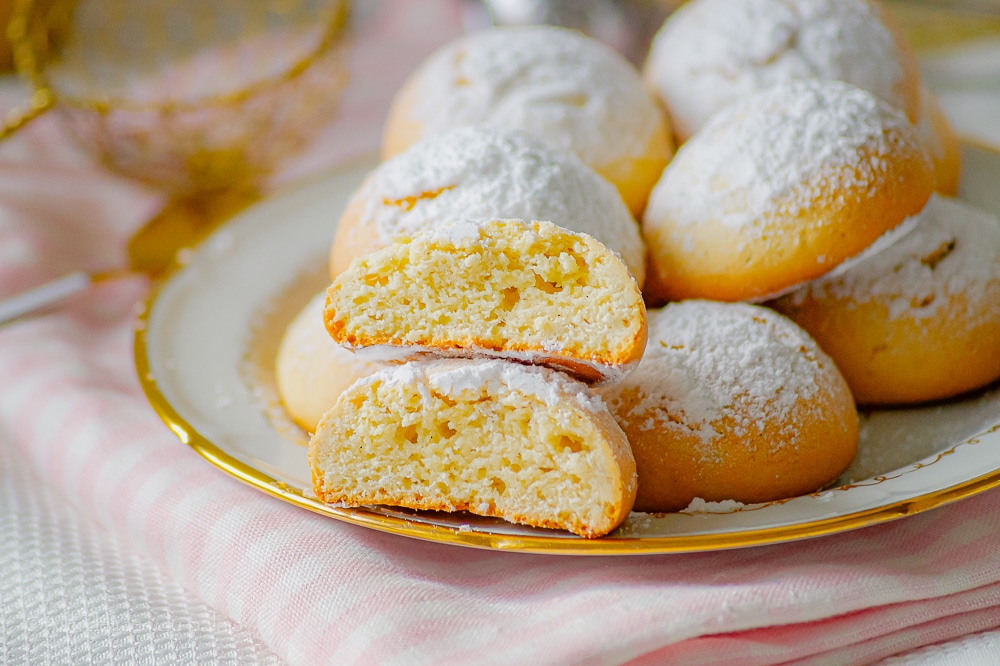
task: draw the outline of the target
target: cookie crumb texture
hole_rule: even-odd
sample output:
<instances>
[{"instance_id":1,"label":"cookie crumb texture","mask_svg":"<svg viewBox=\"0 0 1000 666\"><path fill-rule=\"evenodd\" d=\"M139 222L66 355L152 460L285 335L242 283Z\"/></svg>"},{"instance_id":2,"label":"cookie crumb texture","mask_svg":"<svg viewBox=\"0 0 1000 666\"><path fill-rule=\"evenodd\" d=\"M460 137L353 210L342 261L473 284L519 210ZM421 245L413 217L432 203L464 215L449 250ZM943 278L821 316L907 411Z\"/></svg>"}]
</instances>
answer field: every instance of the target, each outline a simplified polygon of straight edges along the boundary
<instances>
[{"instance_id":1,"label":"cookie crumb texture","mask_svg":"<svg viewBox=\"0 0 1000 666\"><path fill-rule=\"evenodd\" d=\"M316 495L327 502L349 505L384 504L425 510L464 511L533 526L565 529L587 538L606 535L628 516L636 491L635 466L625 437L600 400L589 394L585 386L553 371L498 361L483 362L452 360L413 363L382 371L353 385L322 419L310 444L309 453Z\"/></svg>"},{"instance_id":2,"label":"cookie crumb texture","mask_svg":"<svg viewBox=\"0 0 1000 666\"><path fill-rule=\"evenodd\" d=\"M327 329L336 342L357 348L377 347L373 354L390 353L396 356L380 360L408 360L422 354L467 356L509 354L517 360L558 366L589 382L601 383L619 377L640 359L646 339L645 307L635 281L619 257L589 236L573 233L549 223L508 220L479 224L465 223L427 231L359 259L329 287L325 319Z\"/></svg>"}]
</instances>

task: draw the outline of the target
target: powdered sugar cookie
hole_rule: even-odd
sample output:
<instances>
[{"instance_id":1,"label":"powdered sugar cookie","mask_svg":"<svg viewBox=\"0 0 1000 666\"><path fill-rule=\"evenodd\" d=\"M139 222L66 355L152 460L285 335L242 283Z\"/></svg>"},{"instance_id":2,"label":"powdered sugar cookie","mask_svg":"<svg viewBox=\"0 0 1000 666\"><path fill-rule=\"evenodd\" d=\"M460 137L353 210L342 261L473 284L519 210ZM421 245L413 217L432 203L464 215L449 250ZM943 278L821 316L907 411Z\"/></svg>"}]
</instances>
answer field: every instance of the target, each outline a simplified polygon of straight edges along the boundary
<instances>
[{"instance_id":1,"label":"powdered sugar cookie","mask_svg":"<svg viewBox=\"0 0 1000 666\"><path fill-rule=\"evenodd\" d=\"M764 300L825 274L845 260L858 254L923 207L933 190L931 165L911 123L903 115L866 92L843 82L814 80L785 82L741 99L722 110L678 152L653 191L641 226L650 253L645 294L653 301L699 298L728 301Z\"/></svg>"},{"instance_id":2,"label":"powdered sugar cookie","mask_svg":"<svg viewBox=\"0 0 1000 666\"><path fill-rule=\"evenodd\" d=\"M906 40L877 2L865 0L694 0L687 3L669 17L654 39L644 70L644 78L665 103L677 140L686 141L715 113L733 101L774 84L792 80L817 79L846 81L871 93L907 114L912 121L918 118L920 105L918 63Z\"/></svg>"},{"instance_id":3,"label":"powdered sugar cookie","mask_svg":"<svg viewBox=\"0 0 1000 666\"><path fill-rule=\"evenodd\" d=\"M626 374L641 358L646 336L645 309L639 289L620 258L592 237L572 232L551 223L506 220L435 227L410 238L398 238L391 246L359 258L328 288L324 321L332 338L367 359L400 362L427 356L496 356L560 368L589 383L612 383Z\"/></svg>"},{"instance_id":4,"label":"powdered sugar cookie","mask_svg":"<svg viewBox=\"0 0 1000 666\"><path fill-rule=\"evenodd\" d=\"M287 328L280 344L276 360L276 385L283 405L296 424L309 432L313 432L320 417L333 405L340 393L358 379L377 371L381 366L358 359L353 353L335 343L330 337L323 323L325 292L313 298Z\"/></svg>"},{"instance_id":5,"label":"powdered sugar cookie","mask_svg":"<svg viewBox=\"0 0 1000 666\"><path fill-rule=\"evenodd\" d=\"M383 135L383 158L398 154L420 139L460 126L483 124L521 130L575 155L618 188L624 201L636 215L642 211L651 188L673 152L664 113L644 87L637 71L622 57L598 41L551 25L496 29L469 34L439 49L412 75L394 99Z\"/></svg>"},{"instance_id":6,"label":"powdered sugar cookie","mask_svg":"<svg viewBox=\"0 0 1000 666\"><path fill-rule=\"evenodd\" d=\"M607 534L628 516L636 491L635 466L627 440L600 399L590 394L585 386L556 371L501 361L449 360L411 363L379 372L352 385L322 419L308 448L316 495L324 501L349 505L384 504L439 511L466 511L528 525L565 529L588 538Z\"/></svg>"},{"instance_id":7,"label":"powdered sugar cookie","mask_svg":"<svg viewBox=\"0 0 1000 666\"><path fill-rule=\"evenodd\" d=\"M646 249L637 224L615 188L570 153L556 149L522 132L477 126L454 129L423 140L377 167L352 197L340 221L331 252L331 278L343 272L354 258L389 245L397 235L411 236L423 229L464 220L519 219L547 220L565 228L588 234L619 253L641 287L645 280Z\"/></svg>"},{"instance_id":8,"label":"powdered sugar cookie","mask_svg":"<svg viewBox=\"0 0 1000 666\"><path fill-rule=\"evenodd\" d=\"M746 503L766 502L812 492L834 481L850 465L858 446L858 418L849 389L832 361L800 327L772 311L759 306L688 300L649 312L649 345L639 367L620 384L600 391L628 438L636 461L639 485L635 506L636 511L665 512L683 509L696 497L711 502L730 500Z\"/></svg>"},{"instance_id":9,"label":"powdered sugar cookie","mask_svg":"<svg viewBox=\"0 0 1000 666\"><path fill-rule=\"evenodd\" d=\"M1000 378L1000 220L961 202L934 195L910 232L886 249L866 257L838 275L817 280L775 302L773 306L803 326L835 360L860 404L893 404L918 402L954 396Z\"/></svg>"}]
</instances>

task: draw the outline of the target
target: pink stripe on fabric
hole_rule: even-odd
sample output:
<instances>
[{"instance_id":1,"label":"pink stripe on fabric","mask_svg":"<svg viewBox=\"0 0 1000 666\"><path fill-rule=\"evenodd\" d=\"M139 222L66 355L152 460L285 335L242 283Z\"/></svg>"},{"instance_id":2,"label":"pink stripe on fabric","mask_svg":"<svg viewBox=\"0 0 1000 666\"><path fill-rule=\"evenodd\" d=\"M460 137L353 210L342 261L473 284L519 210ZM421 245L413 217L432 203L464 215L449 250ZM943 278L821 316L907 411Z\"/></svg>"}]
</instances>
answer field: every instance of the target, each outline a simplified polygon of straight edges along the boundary
<instances>
[{"instance_id":1,"label":"pink stripe on fabric","mask_svg":"<svg viewBox=\"0 0 1000 666\"><path fill-rule=\"evenodd\" d=\"M893 633L877 637L822 654L809 656L797 661L801 665L831 663L865 665L905 652L928 645L956 639L972 634L995 629L1000 627L1000 610L995 606L956 615L941 617L913 627L908 627ZM953 662L957 665L961 664L961 658L957 657Z\"/></svg>"},{"instance_id":2,"label":"pink stripe on fabric","mask_svg":"<svg viewBox=\"0 0 1000 666\"><path fill-rule=\"evenodd\" d=\"M220 513L214 504L225 506L249 504L255 499L250 497L253 493L235 481L221 474L214 474L212 478L190 486L177 489L175 496L156 508L163 508L164 520L162 532L169 537L164 544L164 557L176 563L172 571L179 579L186 580L192 588L199 579L202 571L217 572L228 564L211 562L205 558L205 552L211 538L215 522L219 519ZM235 544L229 543L230 552L236 548Z\"/></svg>"},{"instance_id":3,"label":"pink stripe on fabric","mask_svg":"<svg viewBox=\"0 0 1000 666\"><path fill-rule=\"evenodd\" d=\"M277 564L288 565L302 558L325 550L328 546L322 536L294 529L299 518L313 519L308 514L290 515L288 507L268 507L268 510L259 510L253 519L241 525L231 540L232 568L244 574L238 577L229 577L218 592L225 595L227 605L234 596L243 600L243 621L252 624L256 623L262 599L274 590L266 584L272 579L268 572L276 569Z\"/></svg>"},{"instance_id":4,"label":"pink stripe on fabric","mask_svg":"<svg viewBox=\"0 0 1000 666\"><path fill-rule=\"evenodd\" d=\"M195 579L197 588L201 591L201 595L217 608L227 608L227 600L231 598L229 588L233 576L239 573L233 563L240 558L240 548L235 541L235 534L244 529L247 523L254 520L259 506L259 498L248 496L244 500L223 505L208 525L200 559L203 564Z\"/></svg>"},{"instance_id":5,"label":"pink stripe on fabric","mask_svg":"<svg viewBox=\"0 0 1000 666\"><path fill-rule=\"evenodd\" d=\"M300 621L302 611L309 608L317 590L340 578L328 565L329 543L310 534L301 534L287 543L300 546L298 552L290 551L283 546L281 551L276 551L267 565L269 588L260 590L254 614L249 616L260 629L262 638L265 634L272 643L286 649ZM303 584L287 584L285 574L298 568L305 569ZM309 586L308 580L314 581L320 588Z\"/></svg>"},{"instance_id":6,"label":"pink stripe on fabric","mask_svg":"<svg viewBox=\"0 0 1000 666\"><path fill-rule=\"evenodd\" d=\"M155 501L149 504L145 518L146 528L143 534L143 545L151 553L159 553L160 557L171 563L170 571L175 575L181 576L186 568L183 558L184 551L182 539L184 533L178 529L178 524L183 524L192 520L190 516L177 515L176 503L203 485L213 485L220 495L217 499L221 502L233 501L225 487L228 481L216 478L219 473L209 468L203 471L196 469L186 461L171 460L172 464L186 471L182 478L175 474L171 484L162 489Z\"/></svg>"},{"instance_id":7,"label":"pink stripe on fabric","mask_svg":"<svg viewBox=\"0 0 1000 666\"><path fill-rule=\"evenodd\" d=\"M338 645L334 660L343 663L405 663L414 659L427 660L433 656L442 642L448 642L451 654L446 658L453 663L460 663L461 659L454 656L457 651L473 655L474 663L487 663L491 661L486 643L495 641L502 633L496 623L484 623L472 627L461 619L462 612L442 599L403 598L398 601L399 613L405 613L410 620L402 625L384 621L384 617L375 617L365 625L365 631L350 633L348 642ZM504 658L517 661L517 656L508 653ZM512 636L506 635L506 641L510 641ZM538 655L533 652L532 660Z\"/></svg>"},{"instance_id":8,"label":"pink stripe on fabric","mask_svg":"<svg viewBox=\"0 0 1000 666\"><path fill-rule=\"evenodd\" d=\"M63 455L73 444L75 435L81 427L93 424L93 402L85 397L77 401L77 407L55 403L50 400L51 393L75 383L71 378L47 375L47 381L36 387L32 393L25 396L25 401L21 404L14 422L14 429L19 436L34 439L38 444L28 453L43 467L47 478L52 478L58 485L65 487L69 476L75 476L75 472L68 470L62 465ZM51 420L44 424L53 431L50 437L44 440L38 436L42 415Z\"/></svg>"},{"instance_id":9,"label":"pink stripe on fabric","mask_svg":"<svg viewBox=\"0 0 1000 666\"><path fill-rule=\"evenodd\" d=\"M140 542L144 551L155 552L159 543L149 541L148 532L153 520L161 517L153 515L152 508L161 503L168 487L192 483L191 474L195 482L206 473L197 466L189 464L185 466L182 458L166 437L146 438L144 443L148 449L143 457L133 460L127 470L120 475L113 494L117 509L113 509L113 523L121 529L128 529ZM163 478L162 488L153 485L152 480L156 477ZM162 524L153 529L156 534L161 534Z\"/></svg>"},{"instance_id":10,"label":"pink stripe on fabric","mask_svg":"<svg viewBox=\"0 0 1000 666\"><path fill-rule=\"evenodd\" d=\"M636 660L634 664L677 663L712 663L711 659L734 660L750 665L780 663L842 649L925 624L940 616L959 618L973 611L998 608L1000 601L1000 582L983 587L930 601L923 600L892 605L869 610L862 610L837 617L810 623L801 623L715 636L706 636L674 645ZM977 629L971 628L961 632L960 622L955 629L964 634Z\"/></svg>"},{"instance_id":11,"label":"pink stripe on fabric","mask_svg":"<svg viewBox=\"0 0 1000 666\"><path fill-rule=\"evenodd\" d=\"M284 653L288 650L296 631L295 619L300 617L314 602L317 590L321 588L329 578L329 570L324 566L325 558L323 552L316 552L306 556L298 557L275 576L273 584L261 601L261 609L271 609L266 611L264 621L257 622L261 636L268 636L269 641Z\"/></svg>"},{"instance_id":12,"label":"pink stripe on fabric","mask_svg":"<svg viewBox=\"0 0 1000 666\"><path fill-rule=\"evenodd\" d=\"M86 437L87 433L97 428L95 420L113 414L113 410L107 409L99 399L86 394L77 404L67 405L68 410L60 420L60 426L51 443L46 447L44 469L48 477L62 487L63 493L79 503L83 503L82 486L88 482L81 457L92 455L95 450L106 456L114 448L110 446L101 446L102 438ZM97 470L91 469L91 474Z\"/></svg>"}]
</instances>

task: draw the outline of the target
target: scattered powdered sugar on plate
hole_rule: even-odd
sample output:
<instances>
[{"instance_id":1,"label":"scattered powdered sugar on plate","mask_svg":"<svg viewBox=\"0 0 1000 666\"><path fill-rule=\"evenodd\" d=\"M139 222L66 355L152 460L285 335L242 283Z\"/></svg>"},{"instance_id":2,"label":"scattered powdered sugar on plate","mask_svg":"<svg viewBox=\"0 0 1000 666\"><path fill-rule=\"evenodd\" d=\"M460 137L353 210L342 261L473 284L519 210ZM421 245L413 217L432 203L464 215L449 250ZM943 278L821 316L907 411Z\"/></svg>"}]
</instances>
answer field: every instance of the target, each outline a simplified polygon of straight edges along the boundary
<instances>
[{"instance_id":1,"label":"scattered powdered sugar on plate","mask_svg":"<svg viewBox=\"0 0 1000 666\"><path fill-rule=\"evenodd\" d=\"M806 299L831 297L856 303L879 301L888 305L890 319L908 317L919 320L934 317L956 297L964 298L967 305L966 315L974 322L979 318L1000 316L1000 302L984 305L988 289L1000 289L1000 221L990 214L954 199L934 195L916 221L912 231L882 251L871 255L840 274L815 280L788 297L794 305L801 305Z\"/></svg>"},{"instance_id":2,"label":"scattered powdered sugar on plate","mask_svg":"<svg viewBox=\"0 0 1000 666\"><path fill-rule=\"evenodd\" d=\"M963 442L976 439L979 434L996 427L1000 413L1000 385L994 384L991 388L962 399L887 410L867 410L860 414L859 446L857 455L849 468L838 481L838 485L851 484L878 476L913 468L917 464L928 465Z\"/></svg>"},{"instance_id":3,"label":"scattered powdered sugar on plate","mask_svg":"<svg viewBox=\"0 0 1000 666\"><path fill-rule=\"evenodd\" d=\"M706 518L714 515L738 513L742 511L760 508L763 504L746 504L732 500L726 500L715 502L706 501L700 498L694 498L687 507L678 511L664 514L632 511L625 522L616 530L615 535L620 537L654 535L664 534L663 520L669 520L673 514L682 514L693 517Z\"/></svg>"},{"instance_id":4,"label":"scattered powdered sugar on plate","mask_svg":"<svg viewBox=\"0 0 1000 666\"><path fill-rule=\"evenodd\" d=\"M897 108L907 108L901 83L904 77L901 59L909 55L901 53L892 34L883 23L878 6L864 0L703 0L688 3L672 15L655 37L644 75L660 93L666 102L677 131L685 137L694 133L712 114L734 100L779 82L809 78L846 81L872 93Z\"/></svg>"},{"instance_id":5,"label":"scattered powdered sugar on plate","mask_svg":"<svg viewBox=\"0 0 1000 666\"><path fill-rule=\"evenodd\" d=\"M768 217L778 214L792 216L823 205L837 207L844 197L870 198L890 173L890 157L895 153L907 154L922 153L914 129L902 114L866 92L840 81L793 81L777 85L733 103L714 116L704 128L680 149L652 193L646 217L650 219L669 219L681 230L713 219L734 230L764 232L763 225Z\"/></svg>"},{"instance_id":6,"label":"scattered powdered sugar on plate","mask_svg":"<svg viewBox=\"0 0 1000 666\"><path fill-rule=\"evenodd\" d=\"M659 521L660 517L654 514L632 511L624 523L619 526L614 534L619 537L628 537L651 533Z\"/></svg>"},{"instance_id":7,"label":"scattered powdered sugar on plate","mask_svg":"<svg viewBox=\"0 0 1000 666\"><path fill-rule=\"evenodd\" d=\"M619 254L638 280L645 274L645 246L636 223L615 188L572 154L552 148L523 132L483 127L464 127L427 138L377 167L364 182L355 198L365 203L359 226L375 234L384 245L401 235L411 236L423 229L462 220L482 221L511 218L548 221L570 230L587 233Z\"/></svg>"},{"instance_id":8,"label":"scattered powdered sugar on plate","mask_svg":"<svg viewBox=\"0 0 1000 666\"><path fill-rule=\"evenodd\" d=\"M349 343L342 343L343 348L350 350L361 362L376 364L397 364L435 359L470 359L503 360L531 366L547 366L550 362L564 360L565 356L558 352L536 351L498 350L475 346L451 347L439 347L408 344L383 344L352 347ZM635 361L622 365L612 365L575 357L574 362L587 368L599 378L590 380L592 387L612 385L617 384L639 363Z\"/></svg>"}]
</instances>

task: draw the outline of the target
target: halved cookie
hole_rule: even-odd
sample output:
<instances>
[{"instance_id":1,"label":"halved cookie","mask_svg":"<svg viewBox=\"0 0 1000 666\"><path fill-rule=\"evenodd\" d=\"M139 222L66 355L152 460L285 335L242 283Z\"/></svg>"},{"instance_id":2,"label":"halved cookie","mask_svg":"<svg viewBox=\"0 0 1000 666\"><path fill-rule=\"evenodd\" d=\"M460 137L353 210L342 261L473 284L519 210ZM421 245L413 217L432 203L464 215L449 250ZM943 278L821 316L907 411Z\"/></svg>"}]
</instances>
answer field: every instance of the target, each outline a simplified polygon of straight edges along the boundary
<instances>
[{"instance_id":1,"label":"halved cookie","mask_svg":"<svg viewBox=\"0 0 1000 666\"><path fill-rule=\"evenodd\" d=\"M334 341L355 349L362 359L402 363L426 355L458 357L492 356L557 367L591 384L606 384L620 380L640 360L646 341L646 312L638 286L619 256L588 235L572 232L548 222L501 220L478 223L467 222L423 231L411 238L401 238L388 247L357 259L328 288L324 322Z\"/></svg>"},{"instance_id":2,"label":"halved cookie","mask_svg":"<svg viewBox=\"0 0 1000 666\"><path fill-rule=\"evenodd\" d=\"M469 512L533 526L564 529L588 538L607 534L626 518L634 502L637 485L634 460L625 436L600 399L589 392L586 386L557 371L496 360L486 361L452 359L415 362L382 370L353 384L322 418L308 448L316 495L325 502L349 505L382 504L429 510Z\"/></svg>"}]
</instances>

